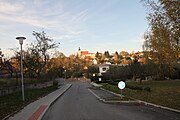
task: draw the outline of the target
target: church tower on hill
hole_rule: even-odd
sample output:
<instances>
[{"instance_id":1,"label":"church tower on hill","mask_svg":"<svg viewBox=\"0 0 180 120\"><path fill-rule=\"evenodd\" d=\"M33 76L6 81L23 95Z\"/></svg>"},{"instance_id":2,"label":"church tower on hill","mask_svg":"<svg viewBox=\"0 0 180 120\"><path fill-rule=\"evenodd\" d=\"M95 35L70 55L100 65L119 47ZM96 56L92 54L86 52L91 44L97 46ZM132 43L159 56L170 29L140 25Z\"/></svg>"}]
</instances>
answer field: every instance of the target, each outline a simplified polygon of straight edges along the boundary
<instances>
[{"instance_id":1,"label":"church tower on hill","mask_svg":"<svg viewBox=\"0 0 180 120\"><path fill-rule=\"evenodd\" d=\"M80 57L81 57L81 48L79 47L78 49L77 56Z\"/></svg>"}]
</instances>

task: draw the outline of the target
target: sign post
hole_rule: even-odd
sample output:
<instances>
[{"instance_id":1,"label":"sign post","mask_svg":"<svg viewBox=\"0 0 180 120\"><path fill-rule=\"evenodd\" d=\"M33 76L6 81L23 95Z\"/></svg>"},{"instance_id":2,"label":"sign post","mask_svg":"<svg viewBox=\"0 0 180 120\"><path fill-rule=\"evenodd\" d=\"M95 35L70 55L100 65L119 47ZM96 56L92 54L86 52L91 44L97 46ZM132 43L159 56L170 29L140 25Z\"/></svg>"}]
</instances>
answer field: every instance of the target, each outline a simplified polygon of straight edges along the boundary
<instances>
[{"instance_id":1,"label":"sign post","mask_svg":"<svg viewBox=\"0 0 180 120\"><path fill-rule=\"evenodd\" d=\"M122 98L122 91L125 87L125 82L121 81L118 83L118 86L121 91L121 100Z\"/></svg>"}]
</instances>

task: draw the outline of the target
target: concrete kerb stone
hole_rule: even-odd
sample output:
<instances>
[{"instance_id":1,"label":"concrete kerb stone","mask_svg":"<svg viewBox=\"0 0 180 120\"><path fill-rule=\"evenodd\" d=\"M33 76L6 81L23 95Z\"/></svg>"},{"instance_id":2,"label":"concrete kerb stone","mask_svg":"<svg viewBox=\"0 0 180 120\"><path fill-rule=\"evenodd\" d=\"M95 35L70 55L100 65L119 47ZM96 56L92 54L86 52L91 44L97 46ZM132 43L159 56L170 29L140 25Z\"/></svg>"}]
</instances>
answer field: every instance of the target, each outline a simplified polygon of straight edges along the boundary
<instances>
[{"instance_id":1,"label":"concrete kerb stone","mask_svg":"<svg viewBox=\"0 0 180 120\"><path fill-rule=\"evenodd\" d=\"M64 88L64 91L51 102L43 112L39 118L37 119L40 120L41 120L50 107L55 103L58 99L59 98L72 86L72 84L68 84L68 86L65 90Z\"/></svg>"},{"instance_id":2,"label":"concrete kerb stone","mask_svg":"<svg viewBox=\"0 0 180 120\"><path fill-rule=\"evenodd\" d=\"M19 112L21 110L16 110L18 111L15 111L12 113L3 118L2 120L6 120L10 117Z\"/></svg>"},{"instance_id":3,"label":"concrete kerb stone","mask_svg":"<svg viewBox=\"0 0 180 120\"><path fill-rule=\"evenodd\" d=\"M121 97L121 95L108 90L104 89L105 88L100 88L100 89L110 93L115 95Z\"/></svg>"},{"instance_id":4,"label":"concrete kerb stone","mask_svg":"<svg viewBox=\"0 0 180 120\"><path fill-rule=\"evenodd\" d=\"M91 86L92 85L96 87L100 87L103 86L96 83L92 82L91 82Z\"/></svg>"},{"instance_id":5,"label":"concrete kerb stone","mask_svg":"<svg viewBox=\"0 0 180 120\"><path fill-rule=\"evenodd\" d=\"M116 101L108 100L108 101L102 98L95 93L90 89L88 89L97 99L105 103L109 103L116 104L114 103L119 104L141 104L141 102L139 101Z\"/></svg>"},{"instance_id":6,"label":"concrete kerb stone","mask_svg":"<svg viewBox=\"0 0 180 120\"><path fill-rule=\"evenodd\" d=\"M142 103L145 105L153 106L159 108L171 111L175 112L180 113L180 110L175 109L163 106L159 105L158 105L144 101L139 100L139 101L142 105Z\"/></svg>"},{"instance_id":7,"label":"concrete kerb stone","mask_svg":"<svg viewBox=\"0 0 180 120\"><path fill-rule=\"evenodd\" d=\"M100 100L101 98L90 89L88 89L96 98Z\"/></svg>"},{"instance_id":8,"label":"concrete kerb stone","mask_svg":"<svg viewBox=\"0 0 180 120\"><path fill-rule=\"evenodd\" d=\"M98 96L100 98L97 98L105 103L130 103L141 104L157 107L163 109L164 109L175 112L180 113L180 110L178 110L171 108L159 105L158 105L151 103L145 101L139 100L132 98L130 98L135 100L133 101L107 101L103 99ZM100 88L100 89L110 93L118 96L120 97L122 96L118 94L111 91L107 90L103 88ZM97 85L94 86L97 87ZM95 84L90 84L93 85ZM94 91L93 93L95 94Z\"/></svg>"}]
</instances>

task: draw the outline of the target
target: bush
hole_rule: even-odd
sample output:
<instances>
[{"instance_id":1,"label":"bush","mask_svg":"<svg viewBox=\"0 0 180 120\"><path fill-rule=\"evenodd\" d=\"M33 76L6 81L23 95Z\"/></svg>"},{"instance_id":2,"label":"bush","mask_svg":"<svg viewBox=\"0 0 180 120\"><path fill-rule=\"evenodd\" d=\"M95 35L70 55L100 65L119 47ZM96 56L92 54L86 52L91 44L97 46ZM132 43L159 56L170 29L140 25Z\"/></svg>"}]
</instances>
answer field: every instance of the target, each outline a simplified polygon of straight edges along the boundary
<instances>
[{"instance_id":1,"label":"bush","mask_svg":"<svg viewBox=\"0 0 180 120\"><path fill-rule=\"evenodd\" d=\"M114 82L118 82L122 81L125 82L125 80L123 79L116 79L112 81Z\"/></svg>"},{"instance_id":2,"label":"bush","mask_svg":"<svg viewBox=\"0 0 180 120\"><path fill-rule=\"evenodd\" d=\"M58 87L58 81L57 80L53 80L53 85L54 87Z\"/></svg>"},{"instance_id":3,"label":"bush","mask_svg":"<svg viewBox=\"0 0 180 120\"><path fill-rule=\"evenodd\" d=\"M77 78L79 78L83 76L81 72L74 72L72 76L72 77Z\"/></svg>"},{"instance_id":4,"label":"bush","mask_svg":"<svg viewBox=\"0 0 180 120\"><path fill-rule=\"evenodd\" d=\"M150 92L151 90L151 88L150 87L142 86L138 86L126 85L126 89L127 88L134 90L141 90L142 92L142 90Z\"/></svg>"},{"instance_id":5,"label":"bush","mask_svg":"<svg viewBox=\"0 0 180 120\"><path fill-rule=\"evenodd\" d=\"M127 85L126 83L126 88L128 88L134 90L138 90L151 92L151 88L147 86L141 86ZM107 83L113 85L117 86L118 84L118 82L111 81L107 81Z\"/></svg>"},{"instance_id":6,"label":"bush","mask_svg":"<svg viewBox=\"0 0 180 120\"><path fill-rule=\"evenodd\" d=\"M108 81L106 82L109 84L114 85L118 85L118 82Z\"/></svg>"}]
</instances>

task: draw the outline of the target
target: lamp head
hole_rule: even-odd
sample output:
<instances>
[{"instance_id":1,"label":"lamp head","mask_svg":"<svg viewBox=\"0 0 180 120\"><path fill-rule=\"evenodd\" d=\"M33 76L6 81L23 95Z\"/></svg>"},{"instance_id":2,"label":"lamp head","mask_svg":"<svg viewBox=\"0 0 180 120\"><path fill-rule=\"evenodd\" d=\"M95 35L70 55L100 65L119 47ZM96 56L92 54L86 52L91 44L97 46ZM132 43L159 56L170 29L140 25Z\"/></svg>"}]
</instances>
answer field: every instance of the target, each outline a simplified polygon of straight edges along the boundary
<instances>
[{"instance_id":1,"label":"lamp head","mask_svg":"<svg viewBox=\"0 0 180 120\"><path fill-rule=\"evenodd\" d=\"M16 37L17 40L19 40L19 44L22 45L23 44L23 40L27 39L24 37Z\"/></svg>"}]
</instances>

